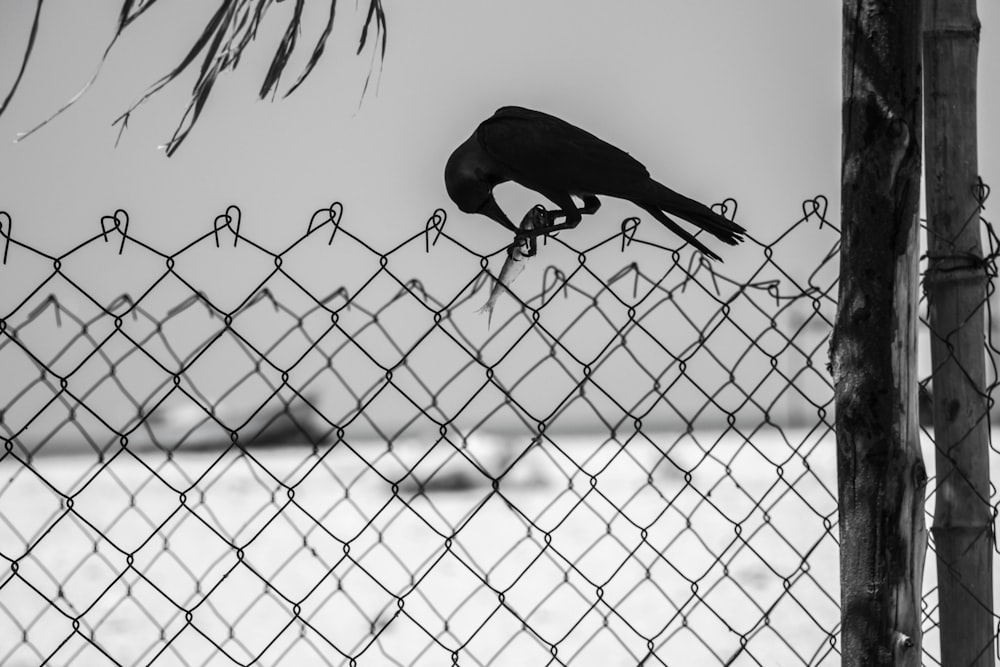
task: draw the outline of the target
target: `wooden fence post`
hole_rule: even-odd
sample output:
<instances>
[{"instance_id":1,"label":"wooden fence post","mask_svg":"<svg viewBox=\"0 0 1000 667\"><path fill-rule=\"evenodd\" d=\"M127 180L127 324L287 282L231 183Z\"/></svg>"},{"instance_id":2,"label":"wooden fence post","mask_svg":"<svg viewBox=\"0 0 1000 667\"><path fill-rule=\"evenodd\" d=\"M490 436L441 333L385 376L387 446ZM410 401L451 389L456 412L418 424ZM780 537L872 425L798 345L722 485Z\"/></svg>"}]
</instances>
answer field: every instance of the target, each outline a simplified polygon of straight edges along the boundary
<instances>
[{"instance_id":1,"label":"wooden fence post","mask_svg":"<svg viewBox=\"0 0 1000 667\"><path fill-rule=\"evenodd\" d=\"M978 193L976 87L979 29L975 0L927 0L924 40L928 235L928 267L924 282L929 304L935 437L936 487L933 532L938 569L939 623L943 666L993 666L992 555L992 514L989 483L989 439L985 385L984 321L987 277L982 260Z\"/></svg>"},{"instance_id":2,"label":"wooden fence post","mask_svg":"<svg viewBox=\"0 0 1000 667\"><path fill-rule=\"evenodd\" d=\"M842 239L838 309L831 349L831 366L835 383L841 576L842 665L919 665L921 661L920 604L926 533L924 522L924 491L926 475L920 451L917 420L916 357L918 226L921 160L920 31L921 1L843 0L843 54Z\"/></svg>"}]
</instances>

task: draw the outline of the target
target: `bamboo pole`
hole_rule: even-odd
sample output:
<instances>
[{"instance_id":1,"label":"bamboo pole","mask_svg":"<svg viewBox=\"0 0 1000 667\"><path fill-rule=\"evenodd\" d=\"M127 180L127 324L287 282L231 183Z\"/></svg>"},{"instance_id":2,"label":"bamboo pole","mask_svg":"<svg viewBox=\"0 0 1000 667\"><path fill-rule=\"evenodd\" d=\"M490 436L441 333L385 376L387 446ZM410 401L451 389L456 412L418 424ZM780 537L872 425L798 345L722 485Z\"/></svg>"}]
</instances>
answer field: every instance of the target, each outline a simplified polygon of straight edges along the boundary
<instances>
[{"instance_id":1,"label":"bamboo pole","mask_svg":"<svg viewBox=\"0 0 1000 667\"><path fill-rule=\"evenodd\" d=\"M943 666L993 665L992 562L992 525L989 486L989 440L985 386L984 320L987 276L982 262L981 231L976 193L977 178L976 77L980 26L974 0L928 0L924 40L928 235L928 267L924 282L929 302L937 484L933 528L938 569L939 621Z\"/></svg>"},{"instance_id":2,"label":"bamboo pole","mask_svg":"<svg viewBox=\"0 0 1000 667\"><path fill-rule=\"evenodd\" d=\"M841 576L842 665L919 665L921 656L920 601L926 538L923 491L926 479L918 438L916 373L917 273L921 122L920 73L920 1L844 0L843 57L842 241L838 308L831 348L831 367L835 383Z\"/></svg>"}]
</instances>

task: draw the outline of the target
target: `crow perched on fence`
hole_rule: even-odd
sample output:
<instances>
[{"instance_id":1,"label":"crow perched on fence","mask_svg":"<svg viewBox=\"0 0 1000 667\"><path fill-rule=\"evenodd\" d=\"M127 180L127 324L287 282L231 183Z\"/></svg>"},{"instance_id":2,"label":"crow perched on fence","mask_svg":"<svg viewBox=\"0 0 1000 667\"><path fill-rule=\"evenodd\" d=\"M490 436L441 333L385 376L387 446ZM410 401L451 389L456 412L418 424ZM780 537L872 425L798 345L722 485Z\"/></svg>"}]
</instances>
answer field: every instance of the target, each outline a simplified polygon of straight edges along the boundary
<instances>
[{"instance_id":1,"label":"crow perched on fence","mask_svg":"<svg viewBox=\"0 0 1000 667\"><path fill-rule=\"evenodd\" d=\"M630 200L710 258L721 259L666 214L672 214L684 219L730 245L741 242L745 229L700 203L669 189L651 178L646 168L627 153L587 132L551 115L515 106L499 108L492 117L482 122L471 136L452 153L445 168L445 184L450 197L463 212L483 214L525 238L576 227L584 214L593 214L601 206L597 194ZM513 181L544 196L560 208L547 212L547 224L526 233L518 229L497 205L492 192L494 187L508 181ZM578 209L572 196L581 198L584 207ZM564 217L564 222L557 224L553 220Z\"/></svg>"}]
</instances>

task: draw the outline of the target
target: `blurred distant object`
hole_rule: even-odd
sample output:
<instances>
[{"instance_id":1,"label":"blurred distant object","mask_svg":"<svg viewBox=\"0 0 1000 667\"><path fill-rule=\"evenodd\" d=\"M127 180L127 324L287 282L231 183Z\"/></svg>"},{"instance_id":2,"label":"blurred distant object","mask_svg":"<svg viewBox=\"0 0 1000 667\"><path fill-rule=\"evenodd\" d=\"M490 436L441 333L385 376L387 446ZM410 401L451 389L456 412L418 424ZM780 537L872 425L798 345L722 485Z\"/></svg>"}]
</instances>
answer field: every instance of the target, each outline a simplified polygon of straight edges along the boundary
<instances>
[{"instance_id":1,"label":"blurred distant object","mask_svg":"<svg viewBox=\"0 0 1000 667\"><path fill-rule=\"evenodd\" d=\"M151 85L132 106L112 123L119 126L119 139L127 126L130 114L153 95L177 79L201 57L201 62L189 103L171 139L163 146L168 156L177 149L194 126L220 74L235 70L246 48L255 40L265 14L272 4L272 0L225 0L211 17L181 62ZM305 1L295 2L293 12L265 76L259 94L261 99L275 94L280 79L294 51L305 21L303 17ZM79 100L96 80L111 50L127 28L158 0L123 0L115 32L90 80L55 113L28 131L18 135L17 142L44 126ZM386 18L381 0L369 0L367 15L360 35L357 53L361 53L368 41L369 30L374 25L375 41L380 42L380 63L385 54ZM283 95L288 96L306 79L322 56L333 26L337 1L330 0L327 21L303 71ZM0 107L0 116L5 111L20 83L35 45L40 23L42 0L37 0L35 12L23 58L16 77ZM361 98L367 90L371 74L370 69Z\"/></svg>"},{"instance_id":2,"label":"blurred distant object","mask_svg":"<svg viewBox=\"0 0 1000 667\"><path fill-rule=\"evenodd\" d=\"M289 400L276 399L257 409L229 407L219 408L210 411L197 403L187 402L154 411L146 421L154 445L169 450L183 449L189 450L223 449L237 443L241 447L280 446L302 444L317 444L324 439L316 417L316 410L308 397ZM233 440L232 433L236 433L237 439Z\"/></svg>"},{"instance_id":3,"label":"blurred distant object","mask_svg":"<svg viewBox=\"0 0 1000 667\"><path fill-rule=\"evenodd\" d=\"M505 438L476 433L474 437L463 438L454 442L443 439L437 440L428 450L425 443L418 440L409 441L402 446L411 450L410 454L420 452L418 458L420 463L412 468L399 471L406 473L399 482L400 491L408 495L457 492L488 489L495 486L508 490L515 487L530 488L546 485L547 481L537 461L525 460L524 449L538 446L539 438L533 438L529 443L517 438Z\"/></svg>"}]
</instances>

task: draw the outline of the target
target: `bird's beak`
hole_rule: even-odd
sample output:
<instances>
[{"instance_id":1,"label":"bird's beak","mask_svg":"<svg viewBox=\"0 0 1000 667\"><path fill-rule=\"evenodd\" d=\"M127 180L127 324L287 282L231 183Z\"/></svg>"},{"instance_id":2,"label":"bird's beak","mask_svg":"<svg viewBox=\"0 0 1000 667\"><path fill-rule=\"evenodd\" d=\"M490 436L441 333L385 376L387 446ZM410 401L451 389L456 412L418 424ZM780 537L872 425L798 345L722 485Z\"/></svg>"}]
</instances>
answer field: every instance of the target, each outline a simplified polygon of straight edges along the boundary
<instances>
[{"instance_id":1,"label":"bird's beak","mask_svg":"<svg viewBox=\"0 0 1000 667\"><path fill-rule=\"evenodd\" d=\"M484 215L499 223L517 234L520 230L506 215L499 207L494 198L491 194L484 202L477 211L478 214Z\"/></svg>"}]
</instances>

